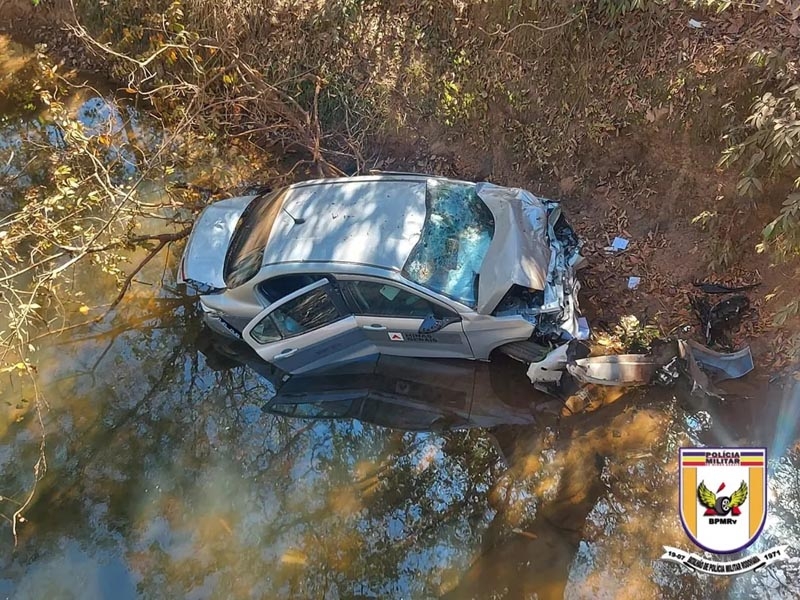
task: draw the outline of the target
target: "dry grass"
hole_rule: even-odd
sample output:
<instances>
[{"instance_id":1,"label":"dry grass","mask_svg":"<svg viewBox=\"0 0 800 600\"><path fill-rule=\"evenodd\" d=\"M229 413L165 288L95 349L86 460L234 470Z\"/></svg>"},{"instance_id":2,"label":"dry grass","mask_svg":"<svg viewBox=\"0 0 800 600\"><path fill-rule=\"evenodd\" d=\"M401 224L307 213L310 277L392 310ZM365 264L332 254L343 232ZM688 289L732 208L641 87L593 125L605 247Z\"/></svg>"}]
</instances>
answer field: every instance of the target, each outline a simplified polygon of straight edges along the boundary
<instances>
[{"instance_id":1,"label":"dry grass","mask_svg":"<svg viewBox=\"0 0 800 600\"><path fill-rule=\"evenodd\" d=\"M271 130L273 107L265 106L256 78L280 91L309 113L317 111L323 150L346 153L355 164L340 156L338 162L348 168L371 166L373 148L380 139L443 126L446 135L467 136L472 145L489 150L502 133L513 171L533 167L546 172L617 135L624 127L666 114L679 127L693 110L708 109L708 98L697 90L730 66L727 55L714 54L714 38L687 28L683 9L635 11L611 18L593 3L570 0L559 2L406 0L402 2L335 0L305 2L232 0L213 1L120 0L111 11L84 0L78 3L78 15L98 40L123 53L143 58L171 43L181 46L158 57L139 89L148 91L180 81L201 86L219 115L210 113L228 132L249 133L261 144L289 140ZM231 60L246 64L252 71L245 79L230 72ZM115 72L119 77L130 72L130 65L121 64ZM697 56L716 56L697 67ZM719 135L712 125L705 136Z\"/></svg>"}]
</instances>

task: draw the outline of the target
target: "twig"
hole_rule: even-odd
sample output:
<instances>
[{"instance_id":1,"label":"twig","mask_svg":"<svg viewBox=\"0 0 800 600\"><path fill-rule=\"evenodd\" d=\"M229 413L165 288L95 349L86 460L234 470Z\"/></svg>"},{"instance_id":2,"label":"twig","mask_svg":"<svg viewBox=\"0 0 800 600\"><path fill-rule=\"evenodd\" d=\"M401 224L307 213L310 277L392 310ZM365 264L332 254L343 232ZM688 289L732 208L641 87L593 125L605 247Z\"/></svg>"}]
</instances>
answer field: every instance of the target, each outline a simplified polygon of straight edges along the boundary
<instances>
[{"instance_id":1,"label":"twig","mask_svg":"<svg viewBox=\"0 0 800 600\"><path fill-rule=\"evenodd\" d=\"M191 231L192 227L187 227L179 232L170 234L163 234L151 236L141 236L132 239L135 241L158 240L159 242L126 278L117 296L106 311L106 315L109 313L121 302L129 288L135 276L169 243L179 240L189 235Z\"/></svg>"},{"instance_id":2,"label":"twig","mask_svg":"<svg viewBox=\"0 0 800 600\"><path fill-rule=\"evenodd\" d=\"M34 482L25 501L19 507L12 516L12 531L15 547L17 546L18 540L17 524L24 522L22 514L31 503L36 493L38 481L40 480L47 468L45 451L46 443L46 434L41 412L41 398L35 378L28 367L28 373L31 379L34 389L36 414L42 432L38 458L33 468L34 478Z\"/></svg>"},{"instance_id":3,"label":"twig","mask_svg":"<svg viewBox=\"0 0 800 600\"><path fill-rule=\"evenodd\" d=\"M503 31L499 24L494 32L488 32L484 29L480 27L478 29L490 36L499 36L506 37L518 29L524 27L529 27L540 32L545 32L555 30L563 27L575 21L585 13L585 9L581 9L581 11L565 21L559 24L550 26L542 27L536 24L537 23L527 22L519 23L507 31Z\"/></svg>"}]
</instances>

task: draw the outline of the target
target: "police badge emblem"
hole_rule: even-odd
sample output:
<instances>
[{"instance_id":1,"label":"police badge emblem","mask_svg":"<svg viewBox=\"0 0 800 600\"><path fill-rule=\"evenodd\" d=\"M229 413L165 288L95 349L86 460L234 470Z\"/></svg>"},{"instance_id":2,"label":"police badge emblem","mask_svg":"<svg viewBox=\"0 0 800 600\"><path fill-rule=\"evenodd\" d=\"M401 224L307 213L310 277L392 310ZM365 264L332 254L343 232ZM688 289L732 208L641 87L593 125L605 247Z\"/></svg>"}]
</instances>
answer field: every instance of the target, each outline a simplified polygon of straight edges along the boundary
<instances>
[{"instance_id":1,"label":"police badge emblem","mask_svg":"<svg viewBox=\"0 0 800 600\"><path fill-rule=\"evenodd\" d=\"M692 541L703 549L716 554L728 554L743 550L754 542L763 528L766 518L766 449L742 448L686 448L680 450L680 517L684 528Z\"/></svg>"},{"instance_id":2,"label":"police badge emblem","mask_svg":"<svg viewBox=\"0 0 800 600\"><path fill-rule=\"evenodd\" d=\"M742 551L755 542L764 527L767 513L767 454L765 448L681 448L679 454L679 512L682 525L689 538L703 550L716 554L730 554ZM710 561L696 554L692 554L667 546L662 559L683 564L699 572L731 575L757 569L785 557L786 546L778 546L756 555L734 561L720 562Z\"/></svg>"}]
</instances>

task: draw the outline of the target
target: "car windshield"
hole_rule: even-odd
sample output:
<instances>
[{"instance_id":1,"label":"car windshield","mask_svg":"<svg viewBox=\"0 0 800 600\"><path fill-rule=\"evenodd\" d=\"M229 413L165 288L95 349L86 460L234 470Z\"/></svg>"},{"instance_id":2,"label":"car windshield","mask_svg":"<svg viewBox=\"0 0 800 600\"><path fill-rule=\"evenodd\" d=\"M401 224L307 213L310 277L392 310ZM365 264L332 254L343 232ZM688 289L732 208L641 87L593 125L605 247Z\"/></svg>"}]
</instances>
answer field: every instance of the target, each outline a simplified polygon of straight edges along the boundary
<instances>
[{"instance_id":1,"label":"car windshield","mask_svg":"<svg viewBox=\"0 0 800 600\"><path fill-rule=\"evenodd\" d=\"M277 214L282 204L283 190L269 194L265 194L253 200L241 216L231 241L226 257L224 275L225 284L229 288L235 288L247 281L257 274L260 269L265 248Z\"/></svg>"},{"instance_id":2,"label":"car windshield","mask_svg":"<svg viewBox=\"0 0 800 600\"><path fill-rule=\"evenodd\" d=\"M420 238L405 264L402 274L410 280L473 308L477 305L478 274L494 234L493 214L477 194L475 185L448 181L428 180L426 194L426 217Z\"/></svg>"}]
</instances>

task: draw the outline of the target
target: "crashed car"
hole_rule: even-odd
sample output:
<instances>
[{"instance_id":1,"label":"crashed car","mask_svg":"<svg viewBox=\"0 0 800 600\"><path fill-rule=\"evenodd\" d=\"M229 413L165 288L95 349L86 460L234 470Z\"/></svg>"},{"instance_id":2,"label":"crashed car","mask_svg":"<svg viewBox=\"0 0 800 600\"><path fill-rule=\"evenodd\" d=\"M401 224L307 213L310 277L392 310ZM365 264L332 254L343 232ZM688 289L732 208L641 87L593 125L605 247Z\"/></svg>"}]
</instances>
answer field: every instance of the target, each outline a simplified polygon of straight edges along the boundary
<instances>
[{"instance_id":1,"label":"crashed car","mask_svg":"<svg viewBox=\"0 0 800 600\"><path fill-rule=\"evenodd\" d=\"M205 323L217 333L245 340L261 358L289 374L299 374L373 355L488 360L496 349L526 362L539 361L553 346L588 335L578 311L579 284L574 272L582 260L579 241L565 220L557 202L538 197L524 190L417 174L383 173L376 175L306 181L261 194L222 200L207 206L196 222L179 266L178 281L197 292Z\"/></svg>"}]
</instances>

